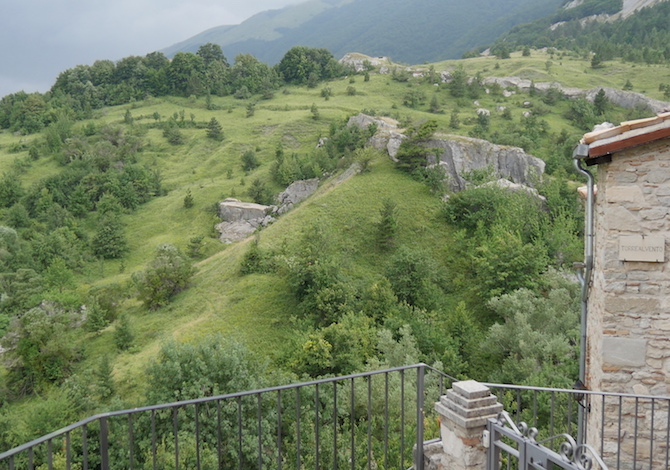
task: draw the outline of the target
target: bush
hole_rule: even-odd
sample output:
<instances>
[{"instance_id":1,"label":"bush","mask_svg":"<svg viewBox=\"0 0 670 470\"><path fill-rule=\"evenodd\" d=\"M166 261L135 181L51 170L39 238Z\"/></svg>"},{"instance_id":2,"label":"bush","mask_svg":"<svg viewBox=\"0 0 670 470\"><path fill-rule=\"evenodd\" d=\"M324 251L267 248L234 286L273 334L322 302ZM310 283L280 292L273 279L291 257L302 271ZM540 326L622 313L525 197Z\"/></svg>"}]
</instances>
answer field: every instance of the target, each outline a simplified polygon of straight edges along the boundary
<instances>
[{"instance_id":1,"label":"bush","mask_svg":"<svg viewBox=\"0 0 670 470\"><path fill-rule=\"evenodd\" d=\"M183 207L187 209L192 208L194 205L194 199L192 193L190 189L187 189L186 195L185 196L183 200Z\"/></svg>"},{"instance_id":2,"label":"bush","mask_svg":"<svg viewBox=\"0 0 670 470\"><path fill-rule=\"evenodd\" d=\"M270 189L266 186L264 182L258 178L253 180L253 181L250 187L249 186L248 194L252 201L258 204L267 205L271 205L274 201L274 197Z\"/></svg>"},{"instance_id":3,"label":"bush","mask_svg":"<svg viewBox=\"0 0 670 470\"><path fill-rule=\"evenodd\" d=\"M406 246L401 246L391 258L385 272L386 276L389 280L394 293L399 300L413 306L429 310L437 307L437 300L441 295L439 275L439 268L428 255L428 254Z\"/></svg>"},{"instance_id":4,"label":"bush","mask_svg":"<svg viewBox=\"0 0 670 470\"><path fill-rule=\"evenodd\" d=\"M256 237L250 244L242 259L240 266L240 274L243 275L255 274L256 273L261 274L270 272L274 269L272 256L264 251L259 246L259 241Z\"/></svg>"},{"instance_id":5,"label":"bush","mask_svg":"<svg viewBox=\"0 0 670 470\"><path fill-rule=\"evenodd\" d=\"M171 402L177 400L185 400L259 388L265 384L264 376L265 364L249 352L243 345L220 336L210 336L194 344L180 344L169 342L163 346L156 361L152 362L147 371L148 380L152 385L148 393L149 403Z\"/></svg>"},{"instance_id":6,"label":"bush","mask_svg":"<svg viewBox=\"0 0 670 470\"><path fill-rule=\"evenodd\" d=\"M112 213L107 213L99 222L97 231L92 241L92 248L94 255L104 259L116 259L122 257L128 249L127 241L125 236L123 224L118 216Z\"/></svg>"},{"instance_id":7,"label":"bush","mask_svg":"<svg viewBox=\"0 0 670 470\"><path fill-rule=\"evenodd\" d=\"M39 391L48 384L62 382L72 371L75 363L81 356L81 352L74 342L75 328L75 316L52 304L43 304L42 306L33 308L19 317L14 319L8 333L3 340L3 346L8 349L3 355L8 365L7 386L19 396L35 391Z\"/></svg>"},{"instance_id":8,"label":"bush","mask_svg":"<svg viewBox=\"0 0 670 470\"><path fill-rule=\"evenodd\" d=\"M189 259L174 246L169 244L165 244L158 247L156 256L144 272L138 275L137 281L139 292L139 298L149 310L154 310L168 304L178 293L187 288L195 271Z\"/></svg>"},{"instance_id":9,"label":"bush","mask_svg":"<svg viewBox=\"0 0 670 470\"><path fill-rule=\"evenodd\" d=\"M172 121L166 125L163 131L163 135L171 145L180 145L184 143L185 139L178 126L174 121Z\"/></svg>"},{"instance_id":10,"label":"bush","mask_svg":"<svg viewBox=\"0 0 670 470\"><path fill-rule=\"evenodd\" d=\"M260 163L256 154L253 150L248 150L241 156L242 167L245 172L249 172L259 167Z\"/></svg>"}]
</instances>

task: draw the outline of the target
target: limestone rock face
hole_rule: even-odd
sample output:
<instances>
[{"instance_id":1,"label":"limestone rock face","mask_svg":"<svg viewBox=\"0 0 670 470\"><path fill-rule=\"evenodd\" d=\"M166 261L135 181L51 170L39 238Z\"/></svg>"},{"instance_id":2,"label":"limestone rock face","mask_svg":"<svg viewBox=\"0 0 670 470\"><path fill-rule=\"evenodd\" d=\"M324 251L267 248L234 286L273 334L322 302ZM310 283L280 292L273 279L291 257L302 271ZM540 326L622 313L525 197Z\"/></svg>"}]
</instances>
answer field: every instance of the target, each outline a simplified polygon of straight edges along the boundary
<instances>
[{"instance_id":1,"label":"limestone rock face","mask_svg":"<svg viewBox=\"0 0 670 470\"><path fill-rule=\"evenodd\" d=\"M374 67L389 67L392 65L390 60L386 57L372 57L359 53L348 53L339 60L340 64L352 66L356 72L361 72L365 70L368 63Z\"/></svg>"},{"instance_id":2,"label":"limestone rock face","mask_svg":"<svg viewBox=\"0 0 670 470\"><path fill-rule=\"evenodd\" d=\"M278 195L279 206L269 206L247 202L243 202L233 198L229 198L219 204L219 216L223 221L216 226L216 230L221 234L219 238L223 243L230 243L242 240L250 236L258 229L266 226L274 221L275 217L291 210L294 205L302 201L311 195L318 189L319 179L315 178L308 180L295 181L284 191Z\"/></svg>"},{"instance_id":3,"label":"limestone rock face","mask_svg":"<svg viewBox=\"0 0 670 470\"><path fill-rule=\"evenodd\" d=\"M244 239L251 235L260 227L265 226L272 222L274 219L270 214L275 207L246 202L242 202L236 199L229 198L219 204L219 215L224 222L217 225L216 229L221 234L219 238L223 243L230 243Z\"/></svg>"},{"instance_id":4,"label":"limestone rock face","mask_svg":"<svg viewBox=\"0 0 670 470\"><path fill-rule=\"evenodd\" d=\"M377 133L367 142L373 147L379 150L387 150L391 158L395 160L395 156L401 143L407 137L399 131L399 123L394 119L387 117L374 117L362 113L351 117L348 122L347 126L356 126L363 130L367 130L371 124L377 125Z\"/></svg>"},{"instance_id":5,"label":"limestone rock face","mask_svg":"<svg viewBox=\"0 0 670 470\"><path fill-rule=\"evenodd\" d=\"M540 159L524 152L521 148L497 145L484 140L457 136L437 136L426 143L426 147L435 149L439 151L431 163L440 165L444 170L447 176L450 189L454 191L460 191L466 188L467 182L463 176L474 170L490 168L497 177L506 179L514 183L531 187L539 180L545 169L545 163Z\"/></svg>"},{"instance_id":6,"label":"limestone rock face","mask_svg":"<svg viewBox=\"0 0 670 470\"><path fill-rule=\"evenodd\" d=\"M523 92L528 92L534 86L537 91L545 92L552 88L557 90L570 99L574 99L583 97L592 102L601 88L604 90L607 97L611 102L617 105L628 109L639 108L648 108L651 112L658 113L664 112L670 110L670 103L653 99L646 96L640 93L615 89L606 87L600 87L589 90L583 90L578 88L564 87L559 83L555 82L542 82L534 83L530 80L524 79L517 77L492 77L484 79L484 83L489 85L495 83L499 85L503 88L515 88Z\"/></svg>"},{"instance_id":7,"label":"limestone rock face","mask_svg":"<svg viewBox=\"0 0 670 470\"><path fill-rule=\"evenodd\" d=\"M364 130L368 128L372 124L376 125L379 130L393 130L399 128L399 123L394 119L387 117L382 117L378 118L361 113L350 118L347 124L349 126L356 126Z\"/></svg>"},{"instance_id":8,"label":"limestone rock face","mask_svg":"<svg viewBox=\"0 0 670 470\"><path fill-rule=\"evenodd\" d=\"M598 92L602 88L608 100L617 105L628 109L639 108L648 108L655 113L661 113L670 109L670 103L652 99L640 93L619 90L606 87L602 87L587 91L585 96L587 100L593 102Z\"/></svg>"},{"instance_id":9,"label":"limestone rock face","mask_svg":"<svg viewBox=\"0 0 670 470\"><path fill-rule=\"evenodd\" d=\"M265 217L267 210L272 207L248 202L242 202L236 199L229 198L219 204L219 215L224 222L238 222L244 220L251 220Z\"/></svg>"},{"instance_id":10,"label":"limestone rock face","mask_svg":"<svg viewBox=\"0 0 670 470\"><path fill-rule=\"evenodd\" d=\"M498 178L503 178L520 185L531 186L539 180L545 169L545 163L540 159L525 153L521 148L496 145L484 140L452 135L437 135L425 143L426 148L437 149L437 154L427 163L440 166L444 169L451 191L459 191L465 189L467 183L463 176L473 170L490 168ZM369 144L380 150L386 150L391 158L395 161L398 150L403 140L407 138L398 127L398 122L387 118L376 118L362 114L350 118L348 125L355 125L366 130L372 122L378 125L378 133L370 139Z\"/></svg>"},{"instance_id":11,"label":"limestone rock face","mask_svg":"<svg viewBox=\"0 0 670 470\"><path fill-rule=\"evenodd\" d=\"M311 195L317 190L319 183L319 178L312 178L314 179L296 181L287 187L286 190L278 195L279 206L277 210L277 214L282 214L290 210L296 204L302 201Z\"/></svg>"},{"instance_id":12,"label":"limestone rock face","mask_svg":"<svg viewBox=\"0 0 670 470\"><path fill-rule=\"evenodd\" d=\"M396 157L401 144L407 137L403 134L399 132L389 132L388 139L385 147L389 155L393 161L397 161Z\"/></svg>"}]
</instances>

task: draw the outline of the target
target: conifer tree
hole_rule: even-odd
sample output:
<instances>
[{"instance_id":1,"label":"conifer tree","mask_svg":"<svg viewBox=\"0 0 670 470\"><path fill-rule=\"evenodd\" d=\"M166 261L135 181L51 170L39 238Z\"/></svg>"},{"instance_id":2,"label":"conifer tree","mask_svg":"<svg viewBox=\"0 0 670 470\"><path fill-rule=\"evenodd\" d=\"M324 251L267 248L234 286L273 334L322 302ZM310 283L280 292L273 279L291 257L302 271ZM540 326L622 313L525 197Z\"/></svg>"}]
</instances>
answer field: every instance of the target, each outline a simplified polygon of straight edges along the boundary
<instances>
[{"instance_id":1,"label":"conifer tree","mask_svg":"<svg viewBox=\"0 0 670 470\"><path fill-rule=\"evenodd\" d=\"M207 137L218 141L223 140L224 137L222 127L221 125L215 117L212 117L207 126Z\"/></svg>"},{"instance_id":2,"label":"conifer tree","mask_svg":"<svg viewBox=\"0 0 670 470\"><path fill-rule=\"evenodd\" d=\"M123 224L118 215L112 213L108 213L101 218L98 227L97 231L92 241L92 245L93 253L97 256L104 259L116 259L122 257L124 253L128 250L128 247Z\"/></svg>"},{"instance_id":3,"label":"conifer tree","mask_svg":"<svg viewBox=\"0 0 670 470\"><path fill-rule=\"evenodd\" d=\"M385 198L382 203L382 207L380 210L380 219L377 225L377 243L382 250L387 251L395 246L398 225L397 214L397 204L391 199Z\"/></svg>"},{"instance_id":4,"label":"conifer tree","mask_svg":"<svg viewBox=\"0 0 670 470\"><path fill-rule=\"evenodd\" d=\"M106 400L112 397L115 392L115 388L112 376L113 370L109 360L109 357L105 355L101 360L97 368L94 372L94 374L96 381L95 387L99 396L102 400Z\"/></svg>"},{"instance_id":5,"label":"conifer tree","mask_svg":"<svg viewBox=\"0 0 670 470\"><path fill-rule=\"evenodd\" d=\"M119 319L114 332L114 341L117 348L122 351L129 349L133 342L134 337L128 317L126 315L122 315Z\"/></svg>"}]
</instances>

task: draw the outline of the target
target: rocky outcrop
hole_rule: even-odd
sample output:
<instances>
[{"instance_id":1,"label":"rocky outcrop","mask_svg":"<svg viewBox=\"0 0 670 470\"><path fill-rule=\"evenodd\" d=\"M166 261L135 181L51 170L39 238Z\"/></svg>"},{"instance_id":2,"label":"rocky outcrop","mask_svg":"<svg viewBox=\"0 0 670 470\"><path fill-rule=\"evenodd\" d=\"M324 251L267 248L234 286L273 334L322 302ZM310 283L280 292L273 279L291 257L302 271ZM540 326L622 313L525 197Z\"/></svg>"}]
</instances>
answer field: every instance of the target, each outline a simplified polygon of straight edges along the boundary
<instances>
[{"instance_id":1,"label":"rocky outcrop","mask_svg":"<svg viewBox=\"0 0 670 470\"><path fill-rule=\"evenodd\" d=\"M348 53L339 60L340 64L353 67L356 72L361 72L366 70L368 65L377 68L381 68L388 69L393 63L386 57L371 57L364 54L356 53Z\"/></svg>"},{"instance_id":2,"label":"rocky outcrop","mask_svg":"<svg viewBox=\"0 0 670 470\"><path fill-rule=\"evenodd\" d=\"M636 13L640 9L653 6L665 0L623 0L622 6L622 10L614 14L607 14L603 13L582 18L579 21L581 26L584 27L593 22L605 23L625 19ZM578 7L584 3L584 0L574 0L564 5L565 10ZM554 30L567 23L564 21L563 21L550 25L550 30Z\"/></svg>"},{"instance_id":3,"label":"rocky outcrop","mask_svg":"<svg viewBox=\"0 0 670 470\"><path fill-rule=\"evenodd\" d=\"M279 194L278 197L279 206L276 211L277 214L282 214L290 210L297 204L311 195L317 190L319 183L319 178L314 178L312 179L296 181L287 187L286 190Z\"/></svg>"},{"instance_id":4,"label":"rocky outcrop","mask_svg":"<svg viewBox=\"0 0 670 470\"><path fill-rule=\"evenodd\" d=\"M375 125L377 128L377 132L367 143L378 150L387 150L390 156L394 158L401 143L406 137L402 134L399 128L399 123L394 119L387 117L374 117L362 113L351 117L348 122L347 126L356 126L363 130L368 130L370 125Z\"/></svg>"},{"instance_id":5,"label":"rocky outcrop","mask_svg":"<svg viewBox=\"0 0 670 470\"><path fill-rule=\"evenodd\" d=\"M525 185L514 183L506 179L498 179L498 180L481 185L481 187L497 187L499 188L517 192L523 191L535 197L544 202L546 202L546 198L544 196L540 195L537 189Z\"/></svg>"},{"instance_id":6,"label":"rocky outcrop","mask_svg":"<svg viewBox=\"0 0 670 470\"><path fill-rule=\"evenodd\" d=\"M670 110L670 102L666 102L650 98L640 93L615 89L606 87L600 87L588 90L583 90L578 88L564 87L559 82L543 82L533 83L531 80L523 79L519 77L491 77L484 80L484 84L497 84L504 88L514 88L524 92L529 92L533 86L539 92L545 92L552 88L557 90L568 98L572 99L583 97L592 102L601 88L604 90L609 101L619 106L629 109L642 108L646 108L655 113L660 113Z\"/></svg>"},{"instance_id":7,"label":"rocky outcrop","mask_svg":"<svg viewBox=\"0 0 670 470\"><path fill-rule=\"evenodd\" d=\"M426 142L426 147L437 150L430 163L441 167L447 176L447 181L452 191L461 191L468 186L467 175L474 170L490 170L495 177L505 179L517 184L531 187L538 182L544 172L545 164L542 160L526 153L521 148L497 145L484 140L458 136L436 135L436 137Z\"/></svg>"},{"instance_id":8,"label":"rocky outcrop","mask_svg":"<svg viewBox=\"0 0 670 470\"><path fill-rule=\"evenodd\" d=\"M602 88L609 101L617 105L628 109L641 108L647 108L654 113L658 114L670 110L670 103L652 99L640 93L626 91L605 87L592 89L586 92L585 97L589 101L593 102L598 92Z\"/></svg>"},{"instance_id":9,"label":"rocky outcrop","mask_svg":"<svg viewBox=\"0 0 670 470\"><path fill-rule=\"evenodd\" d=\"M442 166L451 191L459 191L465 189L468 183L466 177L471 171L490 169L496 178L503 178L520 185L531 186L536 183L544 172L545 164L542 160L524 152L521 148L497 145L484 140L452 135L437 135L432 139L425 142L425 146L436 151L428 163ZM349 125L356 125L362 128L367 128L371 122L378 123L379 131L370 139L369 144L380 150L386 150L391 158L395 160L402 141L407 138L397 126L397 122L386 119L375 118L362 114L349 119Z\"/></svg>"},{"instance_id":10,"label":"rocky outcrop","mask_svg":"<svg viewBox=\"0 0 670 470\"><path fill-rule=\"evenodd\" d=\"M545 92L552 88L558 90L565 96L572 99L584 95L585 91L579 88L567 87L563 87L559 82L541 82L535 83L530 80L517 77L491 77L484 79L484 84L497 84L505 89L512 88L522 92L530 92L533 87L538 91Z\"/></svg>"},{"instance_id":11,"label":"rocky outcrop","mask_svg":"<svg viewBox=\"0 0 670 470\"><path fill-rule=\"evenodd\" d=\"M221 234L219 238L223 243L230 243L244 239L251 235L260 227L266 226L275 219L270 215L276 206L267 206L254 203L244 202L231 198L229 198L219 204L219 216L224 221L216 226L216 230Z\"/></svg>"},{"instance_id":12,"label":"rocky outcrop","mask_svg":"<svg viewBox=\"0 0 670 470\"><path fill-rule=\"evenodd\" d=\"M218 215L223 221L215 227L220 234L219 239L225 243L230 243L247 238L260 228L268 225L274 221L275 217L291 210L297 204L311 195L318 189L319 179L314 179L295 181L277 196L278 205L264 205L241 201L237 199L229 198L219 204Z\"/></svg>"}]
</instances>

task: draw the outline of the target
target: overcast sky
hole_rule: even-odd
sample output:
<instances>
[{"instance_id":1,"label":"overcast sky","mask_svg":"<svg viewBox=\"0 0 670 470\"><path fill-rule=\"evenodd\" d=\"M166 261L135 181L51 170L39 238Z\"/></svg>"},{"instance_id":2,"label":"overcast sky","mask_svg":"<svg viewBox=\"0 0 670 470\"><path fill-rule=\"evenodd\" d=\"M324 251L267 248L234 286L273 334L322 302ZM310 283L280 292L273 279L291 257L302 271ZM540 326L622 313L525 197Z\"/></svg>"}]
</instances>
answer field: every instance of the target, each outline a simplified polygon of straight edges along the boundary
<instances>
[{"instance_id":1,"label":"overcast sky","mask_svg":"<svg viewBox=\"0 0 670 470\"><path fill-rule=\"evenodd\" d=\"M29 92L48 90L60 72L80 64L90 64L99 59L117 60L132 55L143 55L172 45L212 27L239 23L259 12L299 3L303 0L49 0L0 0L0 97L22 90Z\"/></svg>"}]
</instances>

